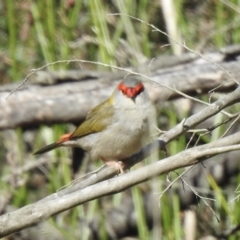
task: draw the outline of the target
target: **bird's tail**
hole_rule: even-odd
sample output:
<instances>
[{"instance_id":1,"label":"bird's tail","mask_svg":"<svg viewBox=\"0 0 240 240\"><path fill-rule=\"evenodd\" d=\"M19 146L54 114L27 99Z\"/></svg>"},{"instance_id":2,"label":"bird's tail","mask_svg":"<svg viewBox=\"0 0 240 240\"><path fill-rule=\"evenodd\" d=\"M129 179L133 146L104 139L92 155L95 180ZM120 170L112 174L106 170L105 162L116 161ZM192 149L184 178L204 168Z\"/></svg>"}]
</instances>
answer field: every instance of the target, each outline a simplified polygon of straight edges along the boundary
<instances>
[{"instance_id":1,"label":"bird's tail","mask_svg":"<svg viewBox=\"0 0 240 240\"><path fill-rule=\"evenodd\" d=\"M72 135L72 133L67 133L69 134L65 134L60 137L59 141L56 142L46 146L39 150L34 153L33 155L37 155L40 154L50 151L59 147L63 145L61 144L67 141L71 139L70 138Z\"/></svg>"},{"instance_id":2,"label":"bird's tail","mask_svg":"<svg viewBox=\"0 0 240 240\"><path fill-rule=\"evenodd\" d=\"M36 155L44 153L52 150L61 146L61 144L57 142L56 142L54 143L53 143L42 148L34 153L33 155Z\"/></svg>"}]
</instances>

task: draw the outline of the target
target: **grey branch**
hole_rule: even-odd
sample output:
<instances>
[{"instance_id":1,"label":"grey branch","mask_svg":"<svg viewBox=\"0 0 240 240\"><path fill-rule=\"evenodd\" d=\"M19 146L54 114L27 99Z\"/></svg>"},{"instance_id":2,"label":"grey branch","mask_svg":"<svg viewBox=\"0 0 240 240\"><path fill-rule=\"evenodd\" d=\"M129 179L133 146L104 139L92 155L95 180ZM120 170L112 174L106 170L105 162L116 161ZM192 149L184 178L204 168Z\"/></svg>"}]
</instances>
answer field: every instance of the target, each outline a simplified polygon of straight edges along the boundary
<instances>
[{"instance_id":1,"label":"grey branch","mask_svg":"<svg viewBox=\"0 0 240 240\"><path fill-rule=\"evenodd\" d=\"M97 173L92 175L78 184L71 186L40 201L26 206L18 210L4 215L0 217L0 236L2 237L12 233L31 226L47 219L56 214L78 205L100 197L116 193L124 190L132 186L148 180L149 179L176 169L192 165L224 152L240 150L240 133L238 132L229 136L211 143L189 149L160 161L156 162L137 170L124 174L112 179L107 179L116 174L116 169L112 168L104 168ZM240 88L237 88L234 92L230 93L221 99L210 105L197 114L193 115L164 134L158 140L161 147L188 130L188 128L192 127L219 112L226 107L232 105L240 100ZM145 147L141 152L130 159L132 165L152 153L152 149L156 150L156 143Z\"/></svg>"},{"instance_id":2,"label":"grey branch","mask_svg":"<svg viewBox=\"0 0 240 240\"><path fill-rule=\"evenodd\" d=\"M189 149L175 155L128 173L119 176L115 178L104 181L75 192L47 201L40 201L36 203L28 205L20 209L10 213L8 213L0 217L0 238L14 232L19 231L43 221L56 214L94 199L108 195L120 192L130 187L153 178L155 176L160 175L179 168L189 166L221 153L240 149L240 133L235 134L211 143Z\"/></svg>"},{"instance_id":3,"label":"grey branch","mask_svg":"<svg viewBox=\"0 0 240 240\"><path fill-rule=\"evenodd\" d=\"M64 123L69 122L79 122L83 120L90 109L109 97L118 80L122 79L128 73L123 71L115 73L105 72L95 72L76 70L61 72L63 71L55 72L39 71L19 90L15 92L9 97L10 92L16 87L16 84L11 85L0 86L0 104L1 108L0 115L0 129L23 127L37 126L41 124ZM178 59L178 61L174 58L171 67L164 65L167 61L167 57L154 59L151 64L149 62L134 69L129 70L149 76L150 75L152 80L168 87L175 88L183 93L194 94L205 93L222 84L221 88L216 91L227 91L236 87L235 81L228 81L229 76L218 67L208 62L186 55ZM146 81L146 85L149 90L151 99L156 102L163 99L180 97L175 91L165 89L156 84ZM215 53L211 57L214 61L218 62L219 66L229 72L234 79L240 79L240 74L239 61L224 62L225 54Z\"/></svg>"}]
</instances>

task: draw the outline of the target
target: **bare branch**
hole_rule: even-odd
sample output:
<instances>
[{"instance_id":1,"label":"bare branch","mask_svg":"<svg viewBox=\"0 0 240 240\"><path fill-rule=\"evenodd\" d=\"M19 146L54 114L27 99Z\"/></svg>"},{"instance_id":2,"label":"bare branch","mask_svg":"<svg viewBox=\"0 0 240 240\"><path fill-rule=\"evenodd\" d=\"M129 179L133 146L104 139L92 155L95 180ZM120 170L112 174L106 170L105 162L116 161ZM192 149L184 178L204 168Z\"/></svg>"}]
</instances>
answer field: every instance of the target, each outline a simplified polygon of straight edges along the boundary
<instances>
[{"instance_id":1,"label":"bare branch","mask_svg":"<svg viewBox=\"0 0 240 240\"><path fill-rule=\"evenodd\" d=\"M154 177L182 167L190 166L218 154L225 152L239 150L240 148L240 133L237 133L230 136L211 143L189 149L163 160L151 164L142 168L96 184L85 188L79 191L77 191L61 197L59 196L52 200L44 201L40 201L36 203L28 205L20 209L10 213L0 216L0 237L2 237L12 233L31 226L45 220L54 215L61 212L94 199L104 196L120 192L132 186L148 180Z\"/></svg>"},{"instance_id":2,"label":"bare branch","mask_svg":"<svg viewBox=\"0 0 240 240\"><path fill-rule=\"evenodd\" d=\"M0 103L1 107L0 118L0 129L13 128L18 126L23 127L37 126L40 124L63 123L70 122L80 122L85 118L88 111L102 101L109 97L116 83L110 80L120 80L126 73L116 75L113 73L97 79L87 80L87 75L84 82L80 76L81 81L64 82L53 86L46 85L38 86L40 85L27 84L19 91L12 95L6 101L6 98L13 89L16 88L16 84L10 85L0 86ZM152 81L145 82L153 101L157 102L162 99L173 98L179 96L179 91L190 94L198 92L206 92L218 85L224 80L226 76L214 66L204 65L191 65L182 69L180 68L151 72L152 79L143 74L139 75ZM228 62L221 65L233 74L236 78L240 78L239 62ZM230 83L221 89L225 91L235 88L236 84ZM48 74L48 72L45 72L46 79ZM49 79L52 76L50 71ZM79 75L76 70L75 75ZM60 110L65 108L65 112ZM148 65L146 70L148 73Z\"/></svg>"}]
</instances>

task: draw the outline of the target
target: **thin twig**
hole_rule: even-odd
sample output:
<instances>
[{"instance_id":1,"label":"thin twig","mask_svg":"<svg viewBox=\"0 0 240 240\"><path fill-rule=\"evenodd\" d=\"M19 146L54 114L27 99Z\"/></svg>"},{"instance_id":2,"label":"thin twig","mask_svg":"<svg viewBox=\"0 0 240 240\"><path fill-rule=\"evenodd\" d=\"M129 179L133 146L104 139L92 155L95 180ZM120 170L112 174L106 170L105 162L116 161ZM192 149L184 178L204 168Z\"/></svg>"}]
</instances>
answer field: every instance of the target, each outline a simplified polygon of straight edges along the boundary
<instances>
[{"instance_id":1,"label":"thin twig","mask_svg":"<svg viewBox=\"0 0 240 240\"><path fill-rule=\"evenodd\" d=\"M230 77L230 79L236 83L238 86L239 84L239 83L234 77L233 78L229 72L228 72L222 67L217 63L206 57L202 54L198 52L198 53L191 49L192 48L187 47L185 41L184 43L180 43L178 42L167 34L166 32L162 31L156 27L152 24L149 23L145 21L127 14L119 13L111 13L106 15L121 16L126 16L133 19L145 24L150 27L156 31L161 33L166 36L173 42L176 44L178 44L186 49L190 52L195 54L209 62L216 66L220 69L226 74Z\"/></svg>"}]
</instances>

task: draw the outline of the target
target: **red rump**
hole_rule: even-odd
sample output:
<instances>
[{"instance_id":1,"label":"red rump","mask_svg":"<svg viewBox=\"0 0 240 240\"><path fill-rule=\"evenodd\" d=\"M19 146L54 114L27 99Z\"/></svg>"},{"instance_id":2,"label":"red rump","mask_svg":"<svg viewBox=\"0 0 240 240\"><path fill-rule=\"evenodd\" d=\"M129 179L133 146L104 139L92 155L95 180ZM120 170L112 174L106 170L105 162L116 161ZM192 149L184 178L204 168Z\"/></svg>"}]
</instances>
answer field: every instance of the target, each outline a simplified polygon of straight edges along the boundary
<instances>
[{"instance_id":1,"label":"red rump","mask_svg":"<svg viewBox=\"0 0 240 240\"><path fill-rule=\"evenodd\" d=\"M134 87L130 87L125 85L122 83L121 82L118 86L118 89L124 94L128 97L130 98L134 98L135 97L143 91L144 87L142 83L140 83Z\"/></svg>"},{"instance_id":2,"label":"red rump","mask_svg":"<svg viewBox=\"0 0 240 240\"><path fill-rule=\"evenodd\" d=\"M69 134L65 134L60 137L60 139L56 142L60 144L61 143L65 142L69 140L72 134L73 133L67 133Z\"/></svg>"}]
</instances>

